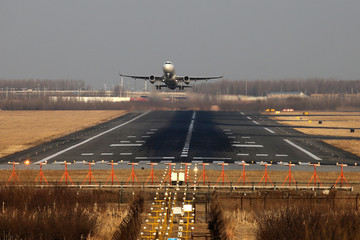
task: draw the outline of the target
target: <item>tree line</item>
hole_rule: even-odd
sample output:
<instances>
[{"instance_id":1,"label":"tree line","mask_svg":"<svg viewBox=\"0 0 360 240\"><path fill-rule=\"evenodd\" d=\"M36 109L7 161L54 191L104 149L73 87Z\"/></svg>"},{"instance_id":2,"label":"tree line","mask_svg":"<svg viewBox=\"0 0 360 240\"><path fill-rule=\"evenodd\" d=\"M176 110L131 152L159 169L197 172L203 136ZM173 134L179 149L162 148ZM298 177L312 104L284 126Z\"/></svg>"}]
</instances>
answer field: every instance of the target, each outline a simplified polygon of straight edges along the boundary
<instances>
[{"instance_id":1,"label":"tree line","mask_svg":"<svg viewBox=\"0 0 360 240\"><path fill-rule=\"evenodd\" d=\"M192 90L195 92L200 93L215 95L219 94L259 96L265 96L271 92L302 92L308 95L313 94L345 94L360 93L360 80L340 80L334 79L312 78L307 79L294 79L272 80L242 80L232 81L224 79L220 81L203 83L194 86Z\"/></svg>"}]
</instances>

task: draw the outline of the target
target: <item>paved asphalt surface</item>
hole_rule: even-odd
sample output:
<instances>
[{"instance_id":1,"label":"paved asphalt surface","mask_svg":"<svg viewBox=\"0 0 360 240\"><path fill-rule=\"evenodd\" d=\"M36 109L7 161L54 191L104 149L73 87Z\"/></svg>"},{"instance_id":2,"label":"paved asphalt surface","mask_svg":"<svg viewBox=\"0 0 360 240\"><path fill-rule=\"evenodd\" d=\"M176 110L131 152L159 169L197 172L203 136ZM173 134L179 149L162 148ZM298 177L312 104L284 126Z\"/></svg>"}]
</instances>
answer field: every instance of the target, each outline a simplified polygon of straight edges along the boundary
<instances>
[{"instance_id":1,"label":"paved asphalt surface","mask_svg":"<svg viewBox=\"0 0 360 240\"><path fill-rule=\"evenodd\" d=\"M0 163L5 164L9 161L22 161L28 157L33 163L45 162L49 163L90 161L138 162L143 163L150 162L204 162L215 163L220 162L233 163L239 161L254 163L263 161L277 163L283 162L302 163L320 163L324 165L334 165L338 162L353 165L360 160L357 156L348 153L326 144L321 141L322 137L305 135L294 130L290 127L280 125L266 116L255 113L230 112L190 111L152 111L148 112L133 112L104 124L81 131L58 139L49 143L0 159Z\"/></svg>"}]
</instances>

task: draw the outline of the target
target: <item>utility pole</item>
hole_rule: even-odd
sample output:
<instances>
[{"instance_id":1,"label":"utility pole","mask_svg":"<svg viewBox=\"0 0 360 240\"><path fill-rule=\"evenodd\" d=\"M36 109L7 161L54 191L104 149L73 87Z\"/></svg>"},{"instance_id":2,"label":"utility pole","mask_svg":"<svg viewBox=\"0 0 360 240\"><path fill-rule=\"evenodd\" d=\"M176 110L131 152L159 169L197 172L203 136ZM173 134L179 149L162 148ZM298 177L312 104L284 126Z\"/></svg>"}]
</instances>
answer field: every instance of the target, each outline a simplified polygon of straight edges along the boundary
<instances>
[{"instance_id":1,"label":"utility pole","mask_svg":"<svg viewBox=\"0 0 360 240\"><path fill-rule=\"evenodd\" d=\"M121 78L120 87L121 85L120 93L120 97L122 97L122 93L124 90L124 80L122 76Z\"/></svg>"},{"instance_id":2,"label":"utility pole","mask_svg":"<svg viewBox=\"0 0 360 240\"><path fill-rule=\"evenodd\" d=\"M248 80L246 80L245 85L245 95L247 96L248 95L247 92L247 88Z\"/></svg>"}]
</instances>

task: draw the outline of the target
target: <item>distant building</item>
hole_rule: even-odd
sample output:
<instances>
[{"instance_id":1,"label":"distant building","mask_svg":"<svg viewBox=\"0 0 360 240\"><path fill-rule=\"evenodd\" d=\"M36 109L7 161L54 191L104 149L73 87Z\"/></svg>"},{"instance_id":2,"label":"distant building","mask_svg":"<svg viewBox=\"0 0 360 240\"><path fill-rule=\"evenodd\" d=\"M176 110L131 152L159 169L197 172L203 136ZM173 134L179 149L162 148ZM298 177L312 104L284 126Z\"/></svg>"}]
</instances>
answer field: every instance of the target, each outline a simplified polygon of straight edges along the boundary
<instances>
[{"instance_id":1,"label":"distant building","mask_svg":"<svg viewBox=\"0 0 360 240\"><path fill-rule=\"evenodd\" d=\"M268 99L275 98L303 98L310 97L302 92L271 92L267 95Z\"/></svg>"}]
</instances>

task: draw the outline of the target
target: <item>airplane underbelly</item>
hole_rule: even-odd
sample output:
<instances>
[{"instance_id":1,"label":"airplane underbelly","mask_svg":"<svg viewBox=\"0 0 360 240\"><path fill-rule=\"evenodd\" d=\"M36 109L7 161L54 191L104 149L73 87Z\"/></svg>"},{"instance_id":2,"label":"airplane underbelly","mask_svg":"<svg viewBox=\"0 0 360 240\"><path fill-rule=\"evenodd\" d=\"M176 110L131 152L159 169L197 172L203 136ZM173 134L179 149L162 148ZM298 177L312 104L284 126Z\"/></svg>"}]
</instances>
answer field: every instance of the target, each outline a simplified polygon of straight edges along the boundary
<instances>
[{"instance_id":1,"label":"airplane underbelly","mask_svg":"<svg viewBox=\"0 0 360 240\"><path fill-rule=\"evenodd\" d=\"M166 78L165 83L169 89L173 90L177 88L178 84L176 79L167 79Z\"/></svg>"}]
</instances>

